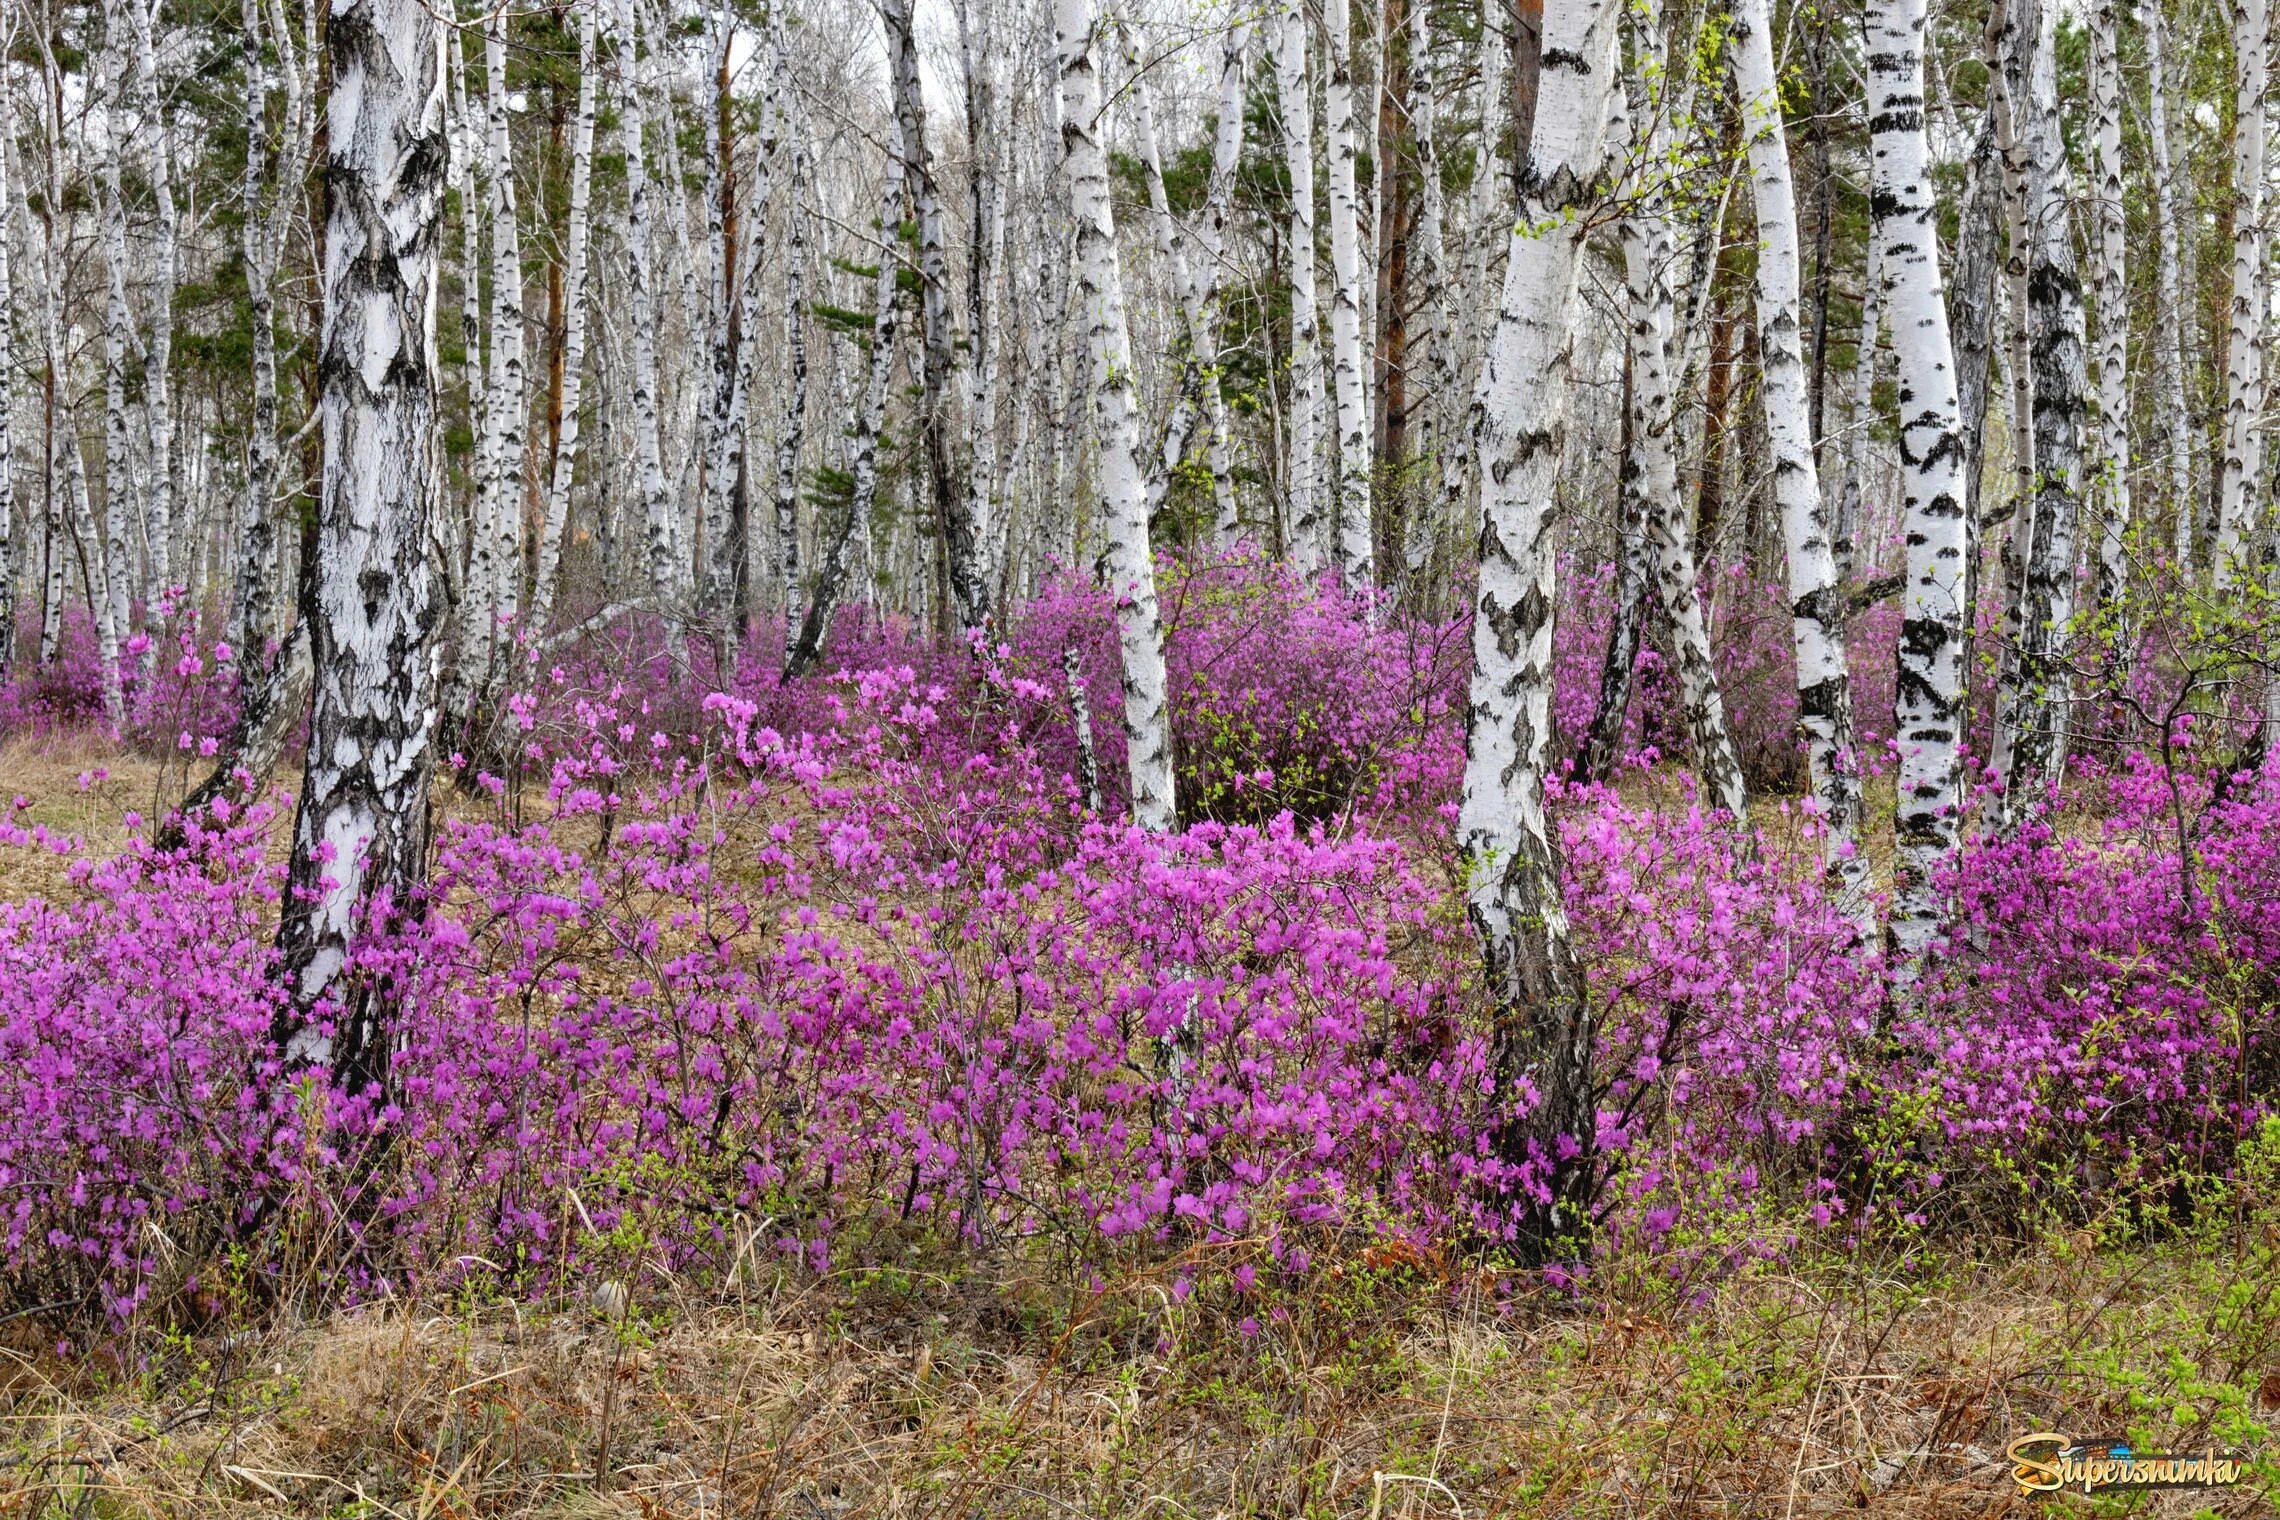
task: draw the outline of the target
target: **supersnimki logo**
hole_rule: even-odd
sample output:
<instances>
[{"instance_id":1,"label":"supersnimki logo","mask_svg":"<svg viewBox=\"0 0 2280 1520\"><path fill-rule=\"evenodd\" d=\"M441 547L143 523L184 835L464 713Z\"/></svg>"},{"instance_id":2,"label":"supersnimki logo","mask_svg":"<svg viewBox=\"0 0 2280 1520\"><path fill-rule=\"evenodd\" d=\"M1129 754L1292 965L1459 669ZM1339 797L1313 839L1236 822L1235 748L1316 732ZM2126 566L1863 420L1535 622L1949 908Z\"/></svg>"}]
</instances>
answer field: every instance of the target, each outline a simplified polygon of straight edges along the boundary
<instances>
[{"instance_id":1,"label":"supersnimki logo","mask_svg":"<svg viewBox=\"0 0 2280 1520\"><path fill-rule=\"evenodd\" d=\"M2058 1432L2039 1432L2016 1438L2006 1449L2013 1479L2025 1494L2077 1491L2087 1495L2102 1490L2135 1490L2226 1487L2240 1483L2247 1461L2242 1454L2209 1450L2197 1453L2135 1451L2126 1441L2081 1442Z\"/></svg>"}]
</instances>

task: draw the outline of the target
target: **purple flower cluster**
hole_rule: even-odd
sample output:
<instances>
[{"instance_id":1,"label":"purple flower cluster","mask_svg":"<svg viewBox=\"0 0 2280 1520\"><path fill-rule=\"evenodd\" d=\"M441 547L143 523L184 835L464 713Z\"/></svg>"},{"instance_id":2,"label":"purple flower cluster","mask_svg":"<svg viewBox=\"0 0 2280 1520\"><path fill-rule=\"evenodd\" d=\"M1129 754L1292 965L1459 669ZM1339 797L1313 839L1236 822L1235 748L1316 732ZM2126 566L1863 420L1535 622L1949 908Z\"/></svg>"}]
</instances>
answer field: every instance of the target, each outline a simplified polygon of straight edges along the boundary
<instances>
[{"instance_id":1,"label":"purple flower cluster","mask_svg":"<svg viewBox=\"0 0 2280 1520\"><path fill-rule=\"evenodd\" d=\"M1538 1178L1499 1149L1530 1089L1501 1090L1447 828L1462 758L1463 638L1242 558L1166 565L1165 602L1187 828L1150 838L1078 797L1061 651L1077 648L1097 713L1116 711L1110 608L1077 580L1059 582L1000 639L942 652L895 625L850 617L821 678L787 683L747 666L721 691L659 629L631 626L530 669L504 703L490 760L464 761L423 910L368 938L350 974L389 985L398 1010L390 1092L351 1100L272 1058L282 800L203 814L170 849L136 838L115 858L9 818L0 843L38 894L0 907L0 1293L115 1316L324 1271L361 1286L482 1274L528 1286L603 1263L725 1273L754 1256L858 1259L918 1233L958 1246L1042 1245L1084 1266L1240 1240L1291 1270L1374 1241L1495 1243ZM1775 1251L1797 1227L1863 1223L1849 1171L1872 1144L1912 1167L1906 1206L1996 1169L2217 1167L2275 1090L2273 969L2280 964L2280 777L2179 778L2137 757L2079 787L2064 821L1972 847L1956 872L1957 929L1916 996L1896 1000L1879 957L1824 887L1811 815L1767 800L1744 829L1637 765L1624 789L1555 787L1568 897L1598 1037L1598 1145L1614 1164L1609 1237L1682 1253L1704 1238ZM1114 720L1099 722L1104 780L1121 775Z\"/></svg>"}]
</instances>

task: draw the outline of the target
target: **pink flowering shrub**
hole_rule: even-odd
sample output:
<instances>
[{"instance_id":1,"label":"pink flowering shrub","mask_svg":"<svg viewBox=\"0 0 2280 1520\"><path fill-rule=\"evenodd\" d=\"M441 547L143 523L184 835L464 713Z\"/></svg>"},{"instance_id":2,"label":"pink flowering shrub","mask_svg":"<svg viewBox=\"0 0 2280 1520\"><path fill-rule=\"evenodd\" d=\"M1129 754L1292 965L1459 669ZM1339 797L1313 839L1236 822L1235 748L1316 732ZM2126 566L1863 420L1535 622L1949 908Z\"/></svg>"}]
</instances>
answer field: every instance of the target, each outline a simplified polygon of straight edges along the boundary
<instances>
[{"instance_id":1,"label":"pink flowering shrub","mask_svg":"<svg viewBox=\"0 0 2280 1520\"><path fill-rule=\"evenodd\" d=\"M123 737L141 746L173 753L227 733L236 716L235 650L206 631L199 614L172 597L158 609L160 632L123 639L119 661L127 714ZM62 611L56 659L48 665L29 659L0 667L0 735L47 735L103 726L105 718L102 672L93 622L84 607L68 606Z\"/></svg>"},{"instance_id":2,"label":"pink flowering shrub","mask_svg":"<svg viewBox=\"0 0 2280 1520\"><path fill-rule=\"evenodd\" d=\"M1067 581L982 648L943 651L896 622L848 617L819 678L779 682L764 630L723 692L704 647L635 618L528 656L480 750L461 759L424 912L365 944L352 971L398 993L392 1091L352 1099L273 1064L279 811L216 809L165 851L136 836L115 859L11 821L0 844L40 887L0 912L0 1305L105 1316L176 1311L317 1272L361 1290L482 1275L533 1288L597 1266L729 1273L754 1256L859 1261L922 1235L947 1248L1033 1249L1094 1269L1216 1242L1255 1242L1289 1270L1374 1240L1494 1249L1544 1164L1504 1144L1532 1091L1502 1094L1447 827L1462 765L1463 625L1418 624L1241 559L1166 560L1164 595L1186 829L1152 839L1078 796L1061 651L1079 650L1110 788L1122 779L1111 609L1086 583ZM1973 849L1956 877L1957 929L1916 1002L1890 996L1877 952L1822 881L1814 820L1769 798L1742 830L1641 759L1617 790L1554 785L1567 897L1594 1022L1602 1230L1612 1248L1678 1254L1696 1277L1824 1224L1864 1229L1863 1158L1906 1171L1899 1208L2048 1177L2220 1169L2280 1078L2270 1042L2280 941L2280 778L2209 779L2118 759L2052 823ZM203 692L221 669L185 617L173 661L180 692ZM1668 719L1650 707L1633 720L1643 757Z\"/></svg>"},{"instance_id":3,"label":"pink flowering shrub","mask_svg":"<svg viewBox=\"0 0 2280 1520\"><path fill-rule=\"evenodd\" d=\"M277 1002L269 970L278 874L263 858L272 809L260 805L234 817L224 805L177 850L161 853L139 839L122 856L102 861L43 829L0 821L0 847L47 860L69 887L51 898L0 904L0 1256L10 1299L118 1314L189 1285L250 1231L263 1207L302 1176L296 1093L278 1078L269 1042Z\"/></svg>"},{"instance_id":4,"label":"pink flowering shrub","mask_svg":"<svg viewBox=\"0 0 2280 1520\"><path fill-rule=\"evenodd\" d=\"M1282 819L1268 828L1206 824L1169 843L1079 816L1067 787L1021 748L947 769L928 763L925 737L945 723L944 692L903 670L858 675L830 742L787 742L735 697L714 699L735 773L705 778L706 808L662 806L683 782L644 802L599 857L560 843L567 818L513 833L483 824L455 827L443 845L437 893L455 906L397 954L414 979L402 1056L405 1188L389 1205L430 1264L472 1253L542 1264L567 1250L566 1189L582 1229L631 1232L686 1262L753 1245L816 1253L892 1220L987 1238L1055 1233L1096 1242L1334 1227L1383 1216L1427 1231L1451 1206L1446 1149L1477 1088L1483 1047L1457 1020L1465 942L1389 843L1323 840ZM596 806L573 789L565 814Z\"/></svg>"},{"instance_id":5,"label":"pink flowering shrub","mask_svg":"<svg viewBox=\"0 0 2280 1520\"><path fill-rule=\"evenodd\" d=\"M2280 1064L2273 1019L2280 966L2280 772L2244 778L2226 800L2214 801L2206 777L2181 775L2182 809L2159 765L2136 755L2103 784L2104 807L2059 828L2045 817L2007 839L1975 845L1955 872L1959 928L1936 993L1905 1033L1918 1053L1943 1152L1958 1158L1997 1158L2030 1174L2041 1165L2078 1179L2094 1168L2159 1175L2176 1163L2223 1168L2237 1142L2271 1106Z\"/></svg>"},{"instance_id":6,"label":"pink flowering shrub","mask_svg":"<svg viewBox=\"0 0 2280 1520\"><path fill-rule=\"evenodd\" d=\"M1262 824L1287 810L1302 819L1330 819L1352 810L1419 815L1454 796L1462 773L1461 715L1470 665L1467 624L1407 622L1327 581L1317 586L1246 547L1223 556L1163 557L1159 566L1177 786L1183 818ZM1064 648L1078 649L1091 709L1104 791L1112 811L1125 786L1122 700L1113 607L1090 579L1067 574L1027 609L1009 636L1008 669L1032 680L1058 702L1053 722L1036 730L1041 754L1055 770L1074 769L1061 662Z\"/></svg>"}]
</instances>

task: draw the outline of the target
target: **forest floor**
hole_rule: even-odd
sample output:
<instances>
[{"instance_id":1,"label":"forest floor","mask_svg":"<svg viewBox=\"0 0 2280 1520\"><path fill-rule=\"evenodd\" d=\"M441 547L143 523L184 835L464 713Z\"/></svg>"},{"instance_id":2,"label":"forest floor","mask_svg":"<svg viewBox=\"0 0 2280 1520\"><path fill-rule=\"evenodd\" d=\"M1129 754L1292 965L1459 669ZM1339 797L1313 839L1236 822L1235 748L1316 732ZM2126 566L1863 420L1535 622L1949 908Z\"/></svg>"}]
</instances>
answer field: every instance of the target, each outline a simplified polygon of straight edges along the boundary
<instances>
[{"instance_id":1,"label":"forest floor","mask_svg":"<svg viewBox=\"0 0 2280 1520\"><path fill-rule=\"evenodd\" d=\"M428 1520L475 1516L780 1517L1246 1517L2023 1515L2048 1502L2072 1512L2271 1516L2280 1487L2280 1200L2248 1201L2187 1231L2053 1200L2049 1225L1956 1221L1858 1253L1800 1252L1710 1274L1719 1243L1616 1259L1580 1298L1514 1291L1452 1260L1375 1247L1285 1286L1182 1293L1181 1260L1139 1259L1097 1277L1028 1251L962 1252L886 1236L827 1274L750 1263L725 1286L648 1273L630 1294L598 1282L539 1301L473 1291L340 1307L315 1285L285 1304L189 1330L143 1325L96 1349L64 1347L36 1313L0 1321L0 1517L299 1515ZM2250 1449L2261 1457L2239 1489L2115 1499L2026 1499L2010 1476L2006 1445L2036 1430L2181 1450ZM91 740L0 748L0 805L22 797L15 816L113 847L174 781ZM68 890L59 862L0 851L0 903Z\"/></svg>"},{"instance_id":2,"label":"forest floor","mask_svg":"<svg viewBox=\"0 0 2280 1520\"><path fill-rule=\"evenodd\" d=\"M2157 1495L2138 1514L2273 1515L2270 1452L2280 1440L2280 1347L2218 1344L2210 1325L2242 1283L2216 1252L2157 1256L2060 1239L2001 1263L1788 1263L1682 1295L1640 1281L1582 1304L1495 1299L1416 1264L1364 1265L1279 1298L1281 1314L1252 1333L1231 1315L1173 1308L1162 1270L1095 1287L940 1263L749 1283L733 1297L646 1291L619 1315L608 1292L565 1302L398 1301L187 1335L150 1333L67 1363L17 1325L0 1354L0 1514L447 1516L1299 1516L1994 1515L2031 1513L2002 1456L2009 1441L2035 1431L2256 1446L2268 1459L2235 1491Z\"/></svg>"}]
</instances>

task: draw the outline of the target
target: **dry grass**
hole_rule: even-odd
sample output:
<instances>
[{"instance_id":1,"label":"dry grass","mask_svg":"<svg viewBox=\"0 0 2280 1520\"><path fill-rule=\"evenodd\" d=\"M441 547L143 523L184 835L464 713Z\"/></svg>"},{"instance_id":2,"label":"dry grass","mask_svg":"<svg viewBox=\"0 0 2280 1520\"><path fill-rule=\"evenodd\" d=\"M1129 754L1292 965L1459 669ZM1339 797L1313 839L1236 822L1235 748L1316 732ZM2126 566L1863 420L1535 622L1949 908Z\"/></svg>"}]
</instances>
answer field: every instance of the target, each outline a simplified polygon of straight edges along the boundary
<instances>
[{"instance_id":1,"label":"dry grass","mask_svg":"<svg viewBox=\"0 0 2280 1520\"><path fill-rule=\"evenodd\" d=\"M620 1318L589 1303L388 1303L223 1335L133 1338L113 1354L67 1363L22 1346L4 1356L16 1375L0 1406L0 1514L491 1516L1246 1516L2027 1514L2000 1460L2006 1441L2033 1429L2118 1432L2126 1382L2085 1375L2104 1353L2153 1365L2188 1277L2124 1254L2067 1262L2046 1255L1907 1287L1846 1266L1747 1275L1682 1310L1669 1295L1628 1296L1588 1309L1490 1299L1402 1269L1349 1274L1285 1298L1288 1317L1249 1336L1222 1315L1173 1304L1155 1273L1091 1294L1038 1278L987 1282L929 1270L781 1278L732 1303L654 1284ZM2161 1497L2139 1514L2269 1515L2266 1489ZM2271 1377L2259 1416L2272 1431L2280 1377Z\"/></svg>"}]
</instances>

